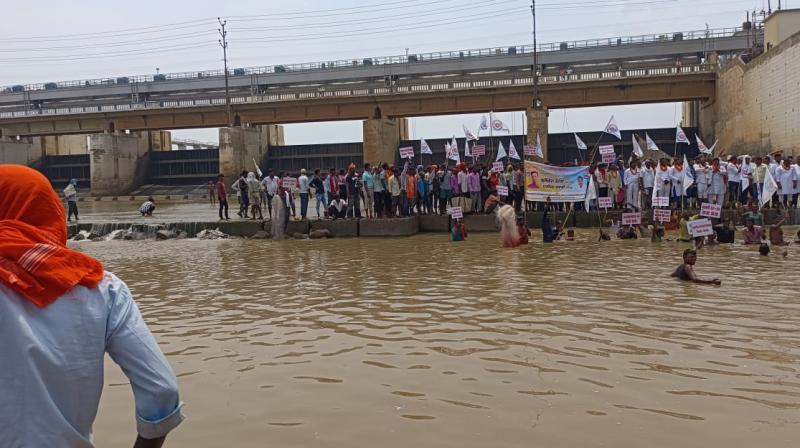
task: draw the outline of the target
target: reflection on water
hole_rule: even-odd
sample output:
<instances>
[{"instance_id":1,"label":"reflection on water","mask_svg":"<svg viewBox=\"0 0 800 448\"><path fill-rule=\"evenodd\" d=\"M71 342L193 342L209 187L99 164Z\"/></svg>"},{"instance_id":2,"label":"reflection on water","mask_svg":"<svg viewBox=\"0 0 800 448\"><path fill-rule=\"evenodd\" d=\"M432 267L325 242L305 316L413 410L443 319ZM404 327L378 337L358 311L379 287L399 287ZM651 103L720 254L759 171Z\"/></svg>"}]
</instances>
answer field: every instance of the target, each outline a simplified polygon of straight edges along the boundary
<instances>
[{"instance_id":1,"label":"reflection on water","mask_svg":"<svg viewBox=\"0 0 800 448\"><path fill-rule=\"evenodd\" d=\"M241 240L83 243L76 245L99 258L130 285L147 320L178 375L188 419L167 441L170 447L357 446L561 447L796 446L800 429L800 310L796 276L800 245L789 248L788 257L761 259L751 247L718 247L702 250L697 269L701 275L723 278L723 287L681 284L667 277L679 262L683 245L616 241L597 243L586 241L545 246L536 243L519 250L500 249L497 235L472 235L466 243L450 243L445 235L422 235L404 239L361 239L279 242ZM123 375L109 363L107 385L96 427L98 446L126 446L134 431L132 397Z\"/></svg>"}]
</instances>

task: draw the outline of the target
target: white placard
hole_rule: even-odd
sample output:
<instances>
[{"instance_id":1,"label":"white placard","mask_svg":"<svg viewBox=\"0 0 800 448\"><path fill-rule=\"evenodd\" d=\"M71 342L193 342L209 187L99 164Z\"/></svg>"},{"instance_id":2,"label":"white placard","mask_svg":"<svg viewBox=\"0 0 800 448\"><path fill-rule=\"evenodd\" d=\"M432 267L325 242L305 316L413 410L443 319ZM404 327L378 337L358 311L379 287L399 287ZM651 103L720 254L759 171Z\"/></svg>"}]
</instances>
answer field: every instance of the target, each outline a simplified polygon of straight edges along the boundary
<instances>
[{"instance_id":1,"label":"white placard","mask_svg":"<svg viewBox=\"0 0 800 448\"><path fill-rule=\"evenodd\" d=\"M449 207L448 210L448 214L450 214L452 219L462 219L463 217L463 211L461 207L457 207Z\"/></svg>"},{"instance_id":2,"label":"white placard","mask_svg":"<svg viewBox=\"0 0 800 448\"><path fill-rule=\"evenodd\" d=\"M641 224L641 213L638 212L634 213L622 213L622 225L637 225Z\"/></svg>"},{"instance_id":3,"label":"white placard","mask_svg":"<svg viewBox=\"0 0 800 448\"><path fill-rule=\"evenodd\" d=\"M480 156L484 156L486 153L485 145L474 145L472 148L472 156L476 157Z\"/></svg>"},{"instance_id":4,"label":"white placard","mask_svg":"<svg viewBox=\"0 0 800 448\"><path fill-rule=\"evenodd\" d=\"M603 145L599 146L599 153L604 155L607 154L615 154L614 147L613 145Z\"/></svg>"},{"instance_id":5,"label":"white placard","mask_svg":"<svg viewBox=\"0 0 800 448\"><path fill-rule=\"evenodd\" d=\"M414 152L413 147L400 147L399 150L401 159L408 159L413 158L414 154Z\"/></svg>"},{"instance_id":6,"label":"white placard","mask_svg":"<svg viewBox=\"0 0 800 448\"><path fill-rule=\"evenodd\" d=\"M722 207L723 206L709 203L703 203L701 206L700 216L704 217L715 218L720 218L721 216Z\"/></svg>"},{"instance_id":7,"label":"white placard","mask_svg":"<svg viewBox=\"0 0 800 448\"><path fill-rule=\"evenodd\" d=\"M503 170L503 163L501 162L493 162L492 165L492 171L497 172L502 172Z\"/></svg>"},{"instance_id":8,"label":"white placard","mask_svg":"<svg viewBox=\"0 0 800 448\"><path fill-rule=\"evenodd\" d=\"M296 187L297 185L297 179L292 177L284 177L282 180L282 187L285 189L292 189Z\"/></svg>"},{"instance_id":9,"label":"white placard","mask_svg":"<svg viewBox=\"0 0 800 448\"><path fill-rule=\"evenodd\" d=\"M610 197L599 197L598 200L598 204L599 208L607 209L612 208L613 204L612 198Z\"/></svg>"},{"instance_id":10,"label":"white placard","mask_svg":"<svg viewBox=\"0 0 800 448\"><path fill-rule=\"evenodd\" d=\"M616 155L613 153L609 154L602 154L602 163L610 163L615 161L616 159Z\"/></svg>"},{"instance_id":11,"label":"white placard","mask_svg":"<svg viewBox=\"0 0 800 448\"><path fill-rule=\"evenodd\" d=\"M653 207L668 207L669 205L669 198L665 196L661 196L653 198Z\"/></svg>"},{"instance_id":12,"label":"white placard","mask_svg":"<svg viewBox=\"0 0 800 448\"><path fill-rule=\"evenodd\" d=\"M536 146L532 145L524 145L523 150L524 155L527 156L536 156L537 154Z\"/></svg>"},{"instance_id":13,"label":"white placard","mask_svg":"<svg viewBox=\"0 0 800 448\"><path fill-rule=\"evenodd\" d=\"M507 186L502 186L498 185L497 188L497 194L500 196L508 196L509 191Z\"/></svg>"},{"instance_id":14,"label":"white placard","mask_svg":"<svg viewBox=\"0 0 800 448\"><path fill-rule=\"evenodd\" d=\"M668 209L655 209L653 210L654 214L654 221L663 222L661 223L666 223L671 221L671 211Z\"/></svg>"},{"instance_id":15,"label":"white placard","mask_svg":"<svg viewBox=\"0 0 800 448\"><path fill-rule=\"evenodd\" d=\"M689 233L694 237L700 237L714 234L713 225L709 219L698 219L696 220L692 220L687 223L687 228Z\"/></svg>"}]
</instances>

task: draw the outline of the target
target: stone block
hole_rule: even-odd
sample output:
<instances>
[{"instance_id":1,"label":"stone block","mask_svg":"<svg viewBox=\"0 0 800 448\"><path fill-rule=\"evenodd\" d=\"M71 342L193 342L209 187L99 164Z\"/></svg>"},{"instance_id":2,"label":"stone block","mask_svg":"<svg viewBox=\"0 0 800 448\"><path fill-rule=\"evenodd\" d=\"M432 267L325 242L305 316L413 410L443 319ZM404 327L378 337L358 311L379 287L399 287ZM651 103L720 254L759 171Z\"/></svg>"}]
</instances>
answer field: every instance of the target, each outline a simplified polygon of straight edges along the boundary
<instances>
[{"instance_id":1,"label":"stone block","mask_svg":"<svg viewBox=\"0 0 800 448\"><path fill-rule=\"evenodd\" d=\"M371 220L363 219L359 221L359 236L366 237L395 236L408 236L413 235L419 232L419 218L415 216L411 217L384 219L373 219Z\"/></svg>"},{"instance_id":2,"label":"stone block","mask_svg":"<svg viewBox=\"0 0 800 448\"><path fill-rule=\"evenodd\" d=\"M310 222L311 231L322 230L328 230L331 237L358 237L358 220L354 219L341 219L333 220L323 219L321 220L314 220Z\"/></svg>"},{"instance_id":3,"label":"stone block","mask_svg":"<svg viewBox=\"0 0 800 448\"><path fill-rule=\"evenodd\" d=\"M214 223L208 223L207 229L213 229L217 228L222 232L228 235L238 237L250 237L262 229L262 222L253 220L245 220L237 221L231 220L233 221L222 221Z\"/></svg>"},{"instance_id":4,"label":"stone block","mask_svg":"<svg viewBox=\"0 0 800 448\"><path fill-rule=\"evenodd\" d=\"M292 235L295 233L309 234L310 230L310 222L307 220L302 220L298 221L290 220L288 223L287 229L285 233L287 235ZM271 228L271 225L268 221L264 226L270 226L264 228Z\"/></svg>"},{"instance_id":5,"label":"stone block","mask_svg":"<svg viewBox=\"0 0 800 448\"><path fill-rule=\"evenodd\" d=\"M450 223L449 216L445 215L421 215L419 218L419 232L450 232Z\"/></svg>"},{"instance_id":6,"label":"stone block","mask_svg":"<svg viewBox=\"0 0 800 448\"><path fill-rule=\"evenodd\" d=\"M499 227L496 222L495 215L472 214L470 215L465 215L463 221L467 229L467 233L494 232L499 231Z\"/></svg>"}]
</instances>

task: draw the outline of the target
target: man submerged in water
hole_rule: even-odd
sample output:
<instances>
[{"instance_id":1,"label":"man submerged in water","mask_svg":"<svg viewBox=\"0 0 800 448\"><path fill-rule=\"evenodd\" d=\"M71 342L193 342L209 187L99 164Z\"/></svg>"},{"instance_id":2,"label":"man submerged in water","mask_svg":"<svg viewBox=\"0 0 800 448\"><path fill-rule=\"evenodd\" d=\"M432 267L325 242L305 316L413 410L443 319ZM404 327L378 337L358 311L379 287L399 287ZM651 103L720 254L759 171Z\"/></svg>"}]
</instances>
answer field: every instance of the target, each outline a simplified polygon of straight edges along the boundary
<instances>
[{"instance_id":1,"label":"man submerged in water","mask_svg":"<svg viewBox=\"0 0 800 448\"><path fill-rule=\"evenodd\" d=\"M686 281L690 281L694 283L707 284L721 285L721 281L718 279L707 280L698 278L695 273L693 267L696 263L697 255L696 251L692 249L686 249L683 253L683 262L671 275L671 277L676 277L681 280Z\"/></svg>"}]
</instances>

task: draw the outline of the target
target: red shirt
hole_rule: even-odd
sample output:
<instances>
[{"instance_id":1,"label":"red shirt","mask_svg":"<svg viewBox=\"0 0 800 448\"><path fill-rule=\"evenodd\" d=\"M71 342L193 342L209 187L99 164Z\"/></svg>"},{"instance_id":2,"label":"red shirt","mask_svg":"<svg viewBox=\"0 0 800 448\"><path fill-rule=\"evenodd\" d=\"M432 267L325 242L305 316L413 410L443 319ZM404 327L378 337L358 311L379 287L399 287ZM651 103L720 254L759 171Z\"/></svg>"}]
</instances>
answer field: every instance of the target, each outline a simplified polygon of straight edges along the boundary
<instances>
[{"instance_id":1,"label":"red shirt","mask_svg":"<svg viewBox=\"0 0 800 448\"><path fill-rule=\"evenodd\" d=\"M227 193L226 188L224 182L220 181L219 180L216 184L216 188L217 196L220 201L226 201L227 199Z\"/></svg>"}]
</instances>

